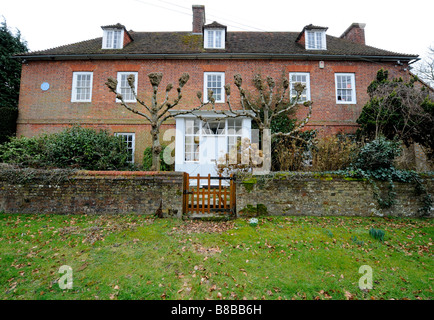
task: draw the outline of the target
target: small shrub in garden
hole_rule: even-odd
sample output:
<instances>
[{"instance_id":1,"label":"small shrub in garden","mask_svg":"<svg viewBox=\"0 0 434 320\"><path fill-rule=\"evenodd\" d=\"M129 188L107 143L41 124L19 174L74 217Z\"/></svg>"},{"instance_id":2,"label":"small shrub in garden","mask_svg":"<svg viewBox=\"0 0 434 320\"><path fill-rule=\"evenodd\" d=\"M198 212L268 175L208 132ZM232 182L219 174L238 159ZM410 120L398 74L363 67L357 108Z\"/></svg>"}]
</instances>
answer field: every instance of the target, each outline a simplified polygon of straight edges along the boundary
<instances>
[{"instance_id":1,"label":"small shrub in garden","mask_svg":"<svg viewBox=\"0 0 434 320\"><path fill-rule=\"evenodd\" d=\"M10 142L0 146L0 161L26 166L39 167L73 168L91 170L112 170L133 169L133 165L128 162L128 151L126 145L121 138L114 136L103 130L97 131L92 129L75 126L61 132L32 138L13 138Z\"/></svg>"},{"instance_id":2,"label":"small shrub in garden","mask_svg":"<svg viewBox=\"0 0 434 320\"><path fill-rule=\"evenodd\" d=\"M316 171L331 171L340 170L348 167L352 162L356 152L359 148L357 143L353 141L348 137L335 135L321 138L320 137L312 151L312 165L311 170Z\"/></svg>"},{"instance_id":3,"label":"small shrub in garden","mask_svg":"<svg viewBox=\"0 0 434 320\"><path fill-rule=\"evenodd\" d=\"M303 171L310 165L310 156L311 150L317 135L317 130L309 130L295 134L295 138L291 137L279 137L272 141L272 171Z\"/></svg>"},{"instance_id":4,"label":"small shrub in garden","mask_svg":"<svg viewBox=\"0 0 434 320\"><path fill-rule=\"evenodd\" d=\"M47 137L47 156L54 166L63 167L74 167L92 170L114 170L123 168L128 166L128 152L125 144L120 137L116 137L104 130L96 131L93 129L74 126L59 133L53 134Z\"/></svg>"},{"instance_id":5,"label":"small shrub in garden","mask_svg":"<svg viewBox=\"0 0 434 320\"><path fill-rule=\"evenodd\" d=\"M46 136L41 137L30 137L32 138L24 137L19 138L15 137L11 138L10 141L0 145L0 162L12 164L17 164L25 166L38 167L42 167L46 165L46 158L45 154L46 146L45 147Z\"/></svg>"},{"instance_id":6,"label":"small shrub in garden","mask_svg":"<svg viewBox=\"0 0 434 320\"><path fill-rule=\"evenodd\" d=\"M402 149L399 141L391 141L381 136L363 146L354 162L349 168L349 176L361 177L370 182L373 188L374 196L381 208L389 208L396 203L396 195L394 181L413 183L415 186L415 194L422 196L421 201L421 207L418 213L423 216L429 214L433 203L431 195L423 184L420 176L415 172L396 169L394 165L394 161L401 153ZM386 181L388 182L387 196L382 195L380 190L375 181L375 180Z\"/></svg>"},{"instance_id":7,"label":"small shrub in garden","mask_svg":"<svg viewBox=\"0 0 434 320\"><path fill-rule=\"evenodd\" d=\"M384 137L381 136L376 139L368 143L362 147L354 163L354 167L364 170L370 170L385 169L392 168L394 163L395 158L399 156L402 151L401 145L399 141L394 141L388 140Z\"/></svg>"}]
</instances>

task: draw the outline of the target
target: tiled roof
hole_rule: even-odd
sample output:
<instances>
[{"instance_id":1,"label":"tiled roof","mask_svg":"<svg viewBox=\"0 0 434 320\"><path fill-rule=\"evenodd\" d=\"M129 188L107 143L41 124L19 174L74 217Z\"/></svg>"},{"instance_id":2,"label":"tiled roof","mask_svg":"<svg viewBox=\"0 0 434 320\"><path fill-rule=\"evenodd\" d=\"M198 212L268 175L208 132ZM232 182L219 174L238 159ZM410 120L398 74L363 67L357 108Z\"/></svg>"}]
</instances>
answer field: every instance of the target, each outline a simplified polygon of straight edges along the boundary
<instances>
[{"instance_id":1,"label":"tiled roof","mask_svg":"<svg viewBox=\"0 0 434 320\"><path fill-rule=\"evenodd\" d=\"M304 46L296 42L299 32L227 32L225 49L204 49L202 35L189 32L138 32L130 31L129 33L134 40L122 49L102 49L102 37L46 50L25 53L16 56L30 59L59 58L66 59L83 56L99 59L110 58L123 58L153 55L193 55L200 58L211 54L215 57L219 55L226 57L233 57L245 55L258 56L300 56L313 59L318 58L344 58L348 59L364 57L393 58L399 57L403 60L412 60L418 56L414 54L405 54L393 52L351 42L347 40L327 35L327 50L306 50Z\"/></svg>"}]
</instances>

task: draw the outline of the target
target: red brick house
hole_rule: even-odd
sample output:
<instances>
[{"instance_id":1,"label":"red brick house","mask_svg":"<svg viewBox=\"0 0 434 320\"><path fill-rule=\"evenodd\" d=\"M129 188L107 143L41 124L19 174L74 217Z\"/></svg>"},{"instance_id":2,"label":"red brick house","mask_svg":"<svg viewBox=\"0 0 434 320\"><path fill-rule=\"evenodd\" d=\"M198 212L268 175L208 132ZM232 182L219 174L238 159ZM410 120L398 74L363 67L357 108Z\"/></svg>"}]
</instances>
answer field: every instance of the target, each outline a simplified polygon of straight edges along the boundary
<instances>
[{"instance_id":1,"label":"red brick house","mask_svg":"<svg viewBox=\"0 0 434 320\"><path fill-rule=\"evenodd\" d=\"M32 136L45 132L53 132L74 124L107 129L114 133L121 134L129 141L134 161L141 163L144 149L150 145L149 126L144 119L122 108L104 84L109 77L117 77L120 89L133 106L140 107L129 94L125 79L132 72L136 77L138 95L145 99L152 89L146 74L153 72L163 72L162 89L170 82L174 84L183 72L189 73L190 79L183 91L183 98L178 108L185 110L198 105L196 91L202 91L206 100L207 88L212 88L217 99L216 108L224 108L225 94L223 87L227 82L233 84L233 76L240 72L247 86L255 73L279 79L283 73L292 82L302 82L307 85L302 99L314 101L313 114L306 128L320 130L325 134L354 131L357 126L355 122L368 98L366 89L380 68L388 69L392 76L408 76L409 65L416 59L418 55L402 54L371 47L365 44L364 24L354 23L339 37L328 35L326 27L308 25L296 32L232 32L217 22L206 24L204 6L193 6L193 32L143 32L129 31L121 24L102 27L102 37L51 49L18 55L22 62L22 73L17 136ZM164 128L176 128L176 170L194 173L210 170L205 164L218 153L228 149L238 137L231 136L225 128L245 129L240 135L250 136L250 119L229 119L214 124L215 128L199 130L204 123L184 115L167 122ZM214 150L205 155L196 152L206 144L218 145ZM233 85L233 102L238 98ZM213 117L212 112L203 111L206 116Z\"/></svg>"}]
</instances>

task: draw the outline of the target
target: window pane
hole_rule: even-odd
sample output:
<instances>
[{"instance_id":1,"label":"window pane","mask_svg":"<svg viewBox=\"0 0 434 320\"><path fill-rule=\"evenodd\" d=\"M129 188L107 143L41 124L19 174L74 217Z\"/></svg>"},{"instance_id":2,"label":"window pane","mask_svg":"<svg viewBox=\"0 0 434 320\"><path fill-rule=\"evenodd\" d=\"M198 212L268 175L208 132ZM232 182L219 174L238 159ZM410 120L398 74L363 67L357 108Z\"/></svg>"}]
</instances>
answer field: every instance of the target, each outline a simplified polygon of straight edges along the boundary
<instances>
[{"instance_id":1,"label":"window pane","mask_svg":"<svg viewBox=\"0 0 434 320\"><path fill-rule=\"evenodd\" d=\"M193 119L185 119L185 140L184 147L185 147L184 151L185 155L184 154L185 161L199 161L199 157L200 127L200 121Z\"/></svg>"},{"instance_id":2,"label":"window pane","mask_svg":"<svg viewBox=\"0 0 434 320\"><path fill-rule=\"evenodd\" d=\"M232 135L241 136L242 134L242 120L240 119L228 119L228 135Z\"/></svg>"},{"instance_id":3,"label":"window pane","mask_svg":"<svg viewBox=\"0 0 434 320\"><path fill-rule=\"evenodd\" d=\"M316 35L316 48L320 49L321 47L322 49L322 34L319 32L317 32Z\"/></svg>"},{"instance_id":4,"label":"window pane","mask_svg":"<svg viewBox=\"0 0 434 320\"><path fill-rule=\"evenodd\" d=\"M122 95L125 101L135 101L135 98L132 90L128 83L128 76L131 74L126 73L122 73L120 76L120 92ZM137 76L134 74L132 75L135 75L136 80L137 80Z\"/></svg>"},{"instance_id":5,"label":"window pane","mask_svg":"<svg viewBox=\"0 0 434 320\"><path fill-rule=\"evenodd\" d=\"M215 31L216 38L215 43L215 47L217 48L221 48L221 40L222 32L220 31Z\"/></svg>"},{"instance_id":6,"label":"window pane","mask_svg":"<svg viewBox=\"0 0 434 320\"><path fill-rule=\"evenodd\" d=\"M129 134L125 133L115 133L116 136L120 136L126 145L129 154L128 158L128 162L134 162L134 149L135 151L134 142L134 133Z\"/></svg>"},{"instance_id":7,"label":"window pane","mask_svg":"<svg viewBox=\"0 0 434 320\"><path fill-rule=\"evenodd\" d=\"M303 102L308 100L308 89L310 84L309 83L308 74L304 73L292 73L291 77L291 92L290 90L291 98L293 99L297 96L297 92L295 89L295 84L297 83L301 83L305 85L305 88L299 97L299 102Z\"/></svg>"},{"instance_id":8,"label":"window pane","mask_svg":"<svg viewBox=\"0 0 434 320\"><path fill-rule=\"evenodd\" d=\"M214 96L216 100L216 101L220 101L222 98L222 94L221 96L222 89L220 88L216 88L212 91L214 92Z\"/></svg>"},{"instance_id":9,"label":"window pane","mask_svg":"<svg viewBox=\"0 0 434 320\"><path fill-rule=\"evenodd\" d=\"M315 48L315 44L314 33L312 32L307 32L308 39L307 40L308 44L308 48Z\"/></svg>"},{"instance_id":10,"label":"window pane","mask_svg":"<svg viewBox=\"0 0 434 320\"><path fill-rule=\"evenodd\" d=\"M194 120L186 120L186 134L193 134L194 130L193 132Z\"/></svg>"},{"instance_id":11,"label":"window pane","mask_svg":"<svg viewBox=\"0 0 434 320\"><path fill-rule=\"evenodd\" d=\"M206 88L205 92L208 97L208 91L211 90L213 91L213 95L216 100L217 101L221 101L223 98L223 90L222 75L218 74L208 74L206 78Z\"/></svg>"},{"instance_id":12,"label":"window pane","mask_svg":"<svg viewBox=\"0 0 434 320\"><path fill-rule=\"evenodd\" d=\"M187 119L185 123L186 123L186 134L190 135L197 134L195 135L199 134L199 127L200 123L199 120Z\"/></svg>"},{"instance_id":13,"label":"window pane","mask_svg":"<svg viewBox=\"0 0 434 320\"><path fill-rule=\"evenodd\" d=\"M214 45L214 32L212 31L207 31L208 37L208 46L209 48L213 48L214 47L213 43Z\"/></svg>"},{"instance_id":14,"label":"window pane","mask_svg":"<svg viewBox=\"0 0 434 320\"><path fill-rule=\"evenodd\" d=\"M351 102L355 101L354 82L354 76L350 74L341 74L336 76L337 100L338 101L347 102Z\"/></svg>"},{"instance_id":15,"label":"window pane","mask_svg":"<svg viewBox=\"0 0 434 320\"><path fill-rule=\"evenodd\" d=\"M112 47L113 31L107 31L106 38L106 46L107 48L111 48Z\"/></svg>"},{"instance_id":16,"label":"window pane","mask_svg":"<svg viewBox=\"0 0 434 320\"><path fill-rule=\"evenodd\" d=\"M75 81L74 86L74 99L77 101L89 101L91 98L91 74L87 73L75 73L74 76Z\"/></svg>"},{"instance_id":17,"label":"window pane","mask_svg":"<svg viewBox=\"0 0 434 320\"><path fill-rule=\"evenodd\" d=\"M187 137L186 135L185 140L185 161L198 161L199 149L199 142L198 144L199 139L192 137Z\"/></svg>"},{"instance_id":18,"label":"window pane","mask_svg":"<svg viewBox=\"0 0 434 320\"><path fill-rule=\"evenodd\" d=\"M114 32L113 47L114 48L116 49L121 47L120 45L121 35L121 31L118 30Z\"/></svg>"}]
</instances>

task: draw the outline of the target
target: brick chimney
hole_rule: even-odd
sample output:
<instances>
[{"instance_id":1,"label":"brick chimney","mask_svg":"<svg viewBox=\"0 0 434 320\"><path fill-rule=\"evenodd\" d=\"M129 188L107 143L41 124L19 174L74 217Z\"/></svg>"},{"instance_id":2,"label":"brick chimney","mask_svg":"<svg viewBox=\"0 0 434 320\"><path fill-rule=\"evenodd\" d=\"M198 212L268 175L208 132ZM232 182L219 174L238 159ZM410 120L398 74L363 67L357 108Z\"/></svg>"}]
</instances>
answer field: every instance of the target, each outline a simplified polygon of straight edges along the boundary
<instances>
[{"instance_id":1,"label":"brick chimney","mask_svg":"<svg viewBox=\"0 0 434 320\"><path fill-rule=\"evenodd\" d=\"M193 17L193 25L192 32L195 34L202 34L203 30L203 27L205 23L205 6L203 5L192 5Z\"/></svg>"},{"instance_id":2,"label":"brick chimney","mask_svg":"<svg viewBox=\"0 0 434 320\"><path fill-rule=\"evenodd\" d=\"M365 34L364 29L366 25L365 23L351 23L353 24L349 27L347 29L340 37L340 38L349 40L350 41L356 43L365 45Z\"/></svg>"}]
</instances>

